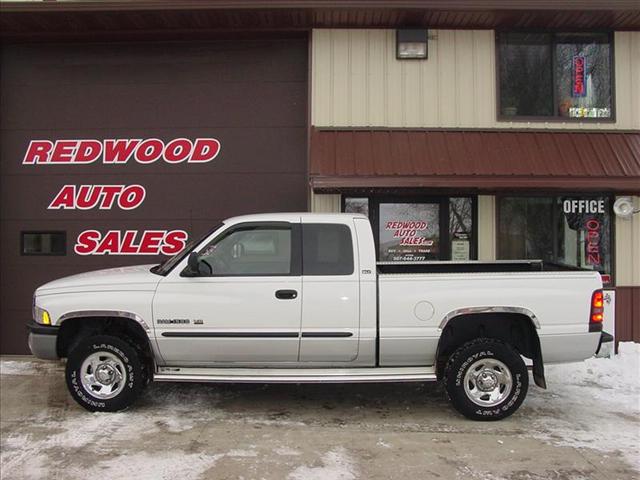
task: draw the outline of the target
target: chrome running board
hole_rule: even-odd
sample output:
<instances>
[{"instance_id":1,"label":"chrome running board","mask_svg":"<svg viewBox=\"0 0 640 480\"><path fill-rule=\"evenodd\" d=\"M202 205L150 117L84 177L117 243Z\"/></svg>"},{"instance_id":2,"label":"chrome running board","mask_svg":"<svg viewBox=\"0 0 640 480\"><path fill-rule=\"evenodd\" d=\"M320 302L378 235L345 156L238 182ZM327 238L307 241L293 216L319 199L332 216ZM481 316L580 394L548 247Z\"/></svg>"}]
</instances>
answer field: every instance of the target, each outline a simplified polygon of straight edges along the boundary
<instances>
[{"instance_id":1,"label":"chrome running board","mask_svg":"<svg viewBox=\"0 0 640 480\"><path fill-rule=\"evenodd\" d=\"M154 376L154 381L169 382L203 382L226 383L354 383L411 382L437 381L434 367L361 368L344 369L336 368L307 368L287 369L265 368L208 368L158 367L158 371Z\"/></svg>"}]
</instances>

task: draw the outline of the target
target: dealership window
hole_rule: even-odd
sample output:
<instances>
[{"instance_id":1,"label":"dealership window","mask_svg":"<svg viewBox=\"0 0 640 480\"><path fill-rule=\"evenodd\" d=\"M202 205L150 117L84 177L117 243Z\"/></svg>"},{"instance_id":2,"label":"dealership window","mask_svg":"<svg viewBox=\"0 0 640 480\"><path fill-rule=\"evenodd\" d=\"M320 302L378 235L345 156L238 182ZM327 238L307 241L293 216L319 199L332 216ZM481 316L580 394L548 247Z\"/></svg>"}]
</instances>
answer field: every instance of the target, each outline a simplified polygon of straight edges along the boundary
<instances>
[{"instance_id":1,"label":"dealership window","mask_svg":"<svg viewBox=\"0 0 640 480\"><path fill-rule=\"evenodd\" d=\"M594 118L605 120L613 118L612 90L612 37L606 33L556 33L502 32L497 35L499 66L499 112L502 119L510 119L517 117L555 117L563 119L575 119Z\"/></svg>"},{"instance_id":2,"label":"dealership window","mask_svg":"<svg viewBox=\"0 0 640 480\"><path fill-rule=\"evenodd\" d=\"M343 196L343 211L351 213L361 213L367 215L371 221L377 247L378 261L405 262L446 260L469 261L477 258L477 250L475 229L476 205L474 197L460 196L453 197L391 196L355 196Z\"/></svg>"},{"instance_id":3,"label":"dealership window","mask_svg":"<svg viewBox=\"0 0 640 480\"><path fill-rule=\"evenodd\" d=\"M602 274L604 283L611 284L612 261L610 197L574 196L551 196L549 197L500 197L498 203L498 259L539 259L556 264L597 270Z\"/></svg>"},{"instance_id":4,"label":"dealership window","mask_svg":"<svg viewBox=\"0 0 640 480\"><path fill-rule=\"evenodd\" d=\"M30 231L26 232L21 232L21 255L66 255L66 232L59 231L55 232L47 231Z\"/></svg>"}]
</instances>

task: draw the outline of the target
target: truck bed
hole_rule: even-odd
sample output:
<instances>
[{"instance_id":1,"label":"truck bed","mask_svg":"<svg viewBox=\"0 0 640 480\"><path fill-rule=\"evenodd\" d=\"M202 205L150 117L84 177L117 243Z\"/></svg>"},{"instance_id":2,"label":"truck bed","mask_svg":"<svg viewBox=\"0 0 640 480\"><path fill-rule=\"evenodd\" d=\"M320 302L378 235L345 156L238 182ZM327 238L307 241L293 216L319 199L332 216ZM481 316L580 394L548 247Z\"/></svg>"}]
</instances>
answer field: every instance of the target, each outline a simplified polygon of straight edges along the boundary
<instances>
[{"instance_id":1,"label":"truck bed","mask_svg":"<svg viewBox=\"0 0 640 480\"><path fill-rule=\"evenodd\" d=\"M563 268L537 261L519 262L446 262L414 264L380 264L378 280L380 366L432 365L439 339L447 320L461 314L483 313L500 311L524 314L530 317L539 335L545 363L579 361L589 357L596 350L600 335L588 331L591 293L601 287L600 275L596 271L572 268Z\"/></svg>"}]
</instances>

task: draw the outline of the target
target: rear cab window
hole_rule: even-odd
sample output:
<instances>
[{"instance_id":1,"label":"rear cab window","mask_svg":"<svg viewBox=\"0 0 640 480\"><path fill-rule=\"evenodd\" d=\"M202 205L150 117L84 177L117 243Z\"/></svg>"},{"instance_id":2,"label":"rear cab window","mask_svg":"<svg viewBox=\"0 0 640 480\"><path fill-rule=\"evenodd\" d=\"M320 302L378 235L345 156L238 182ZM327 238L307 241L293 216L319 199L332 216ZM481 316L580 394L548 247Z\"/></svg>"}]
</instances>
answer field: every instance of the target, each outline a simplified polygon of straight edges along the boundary
<instances>
[{"instance_id":1,"label":"rear cab window","mask_svg":"<svg viewBox=\"0 0 640 480\"><path fill-rule=\"evenodd\" d=\"M303 223L302 228L303 252L303 275L311 276L326 275L352 275L354 271L354 262L353 241L351 231L347 225L341 224L317 223Z\"/></svg>"}]
</instances>

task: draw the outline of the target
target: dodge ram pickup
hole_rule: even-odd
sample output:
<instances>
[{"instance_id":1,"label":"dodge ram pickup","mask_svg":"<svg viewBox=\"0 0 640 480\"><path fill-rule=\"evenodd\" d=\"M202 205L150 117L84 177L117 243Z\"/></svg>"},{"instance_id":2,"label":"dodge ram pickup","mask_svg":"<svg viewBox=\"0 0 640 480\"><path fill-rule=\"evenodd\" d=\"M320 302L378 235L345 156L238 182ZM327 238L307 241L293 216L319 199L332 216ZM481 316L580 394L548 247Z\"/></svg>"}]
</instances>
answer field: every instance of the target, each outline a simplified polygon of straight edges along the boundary
<instances>
[{"instance_id":1,"label":"dodge ram pickup","mask_svg":"<svg viewBox=\"0 0 640 480\"><path fill-rule=\"evenodd\" d=\"M417 382L442 380L452 405L469 419L496 420L509 416L521 406L529 386L529 367L535 384L546 389L543 363L577 362L594 355L602 340L603 299L600 273L533 261L376 263L376 245L368 218L358 214L253 214L229 219L161 264L108 269L66 277L41 286L35 291L29 343L33 355L46 359L66 358L66 380L70 393L79 404L90 411L117 411L130 406L150 381L191 382Z\"/></svg>"}]
</instances>

